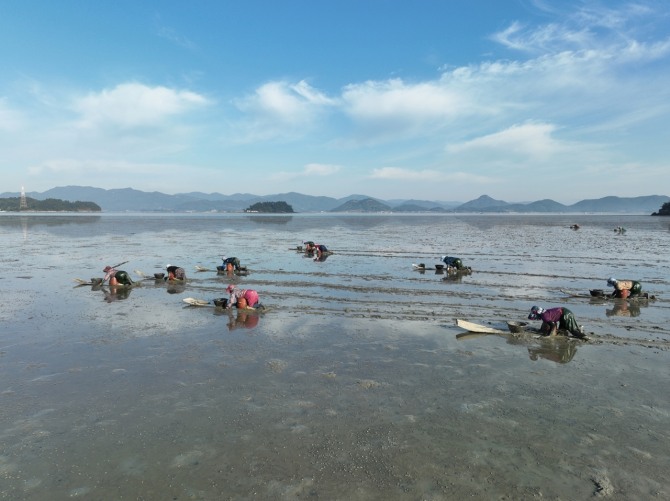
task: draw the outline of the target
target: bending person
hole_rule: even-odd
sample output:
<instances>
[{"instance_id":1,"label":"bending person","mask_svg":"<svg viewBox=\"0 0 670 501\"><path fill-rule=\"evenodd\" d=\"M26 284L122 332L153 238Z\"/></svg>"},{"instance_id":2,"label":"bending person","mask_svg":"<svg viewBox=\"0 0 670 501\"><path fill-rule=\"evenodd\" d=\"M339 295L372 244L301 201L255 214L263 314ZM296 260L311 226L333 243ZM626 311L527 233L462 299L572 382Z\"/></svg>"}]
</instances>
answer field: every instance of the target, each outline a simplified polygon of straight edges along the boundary
<instances>
[{"instance_id":1,"label":"bending person","mask_svg":"<svg viewBox=\"0 0 670 501\"><path fill-rule=\"evenodd\" d=\"M108 280L110 286L122 285L131 286L133 283L130 278L127 272L123 270L117 270L110 266L106 266L103 270L106 274L103 279L103 283Z\"/></svg>"},{"instance_id":2,"label":"bending person","mask_svg":"<svg viewBox=\"0 0 670 501\"><path fill-rule=\"evenodd\" d=\"M448 270L462 271L463 270L469 270L470 268L463 265L461 258L446 256L442 256L442 260L446 265Z\"/></svg>"},{"instance_id":3,"label":"bending person","mask_svg":"<svg viewBox=\"0 0 670 501\"><path fill-rule=\"evenodd\" d=\"M229 299L226 308L229 309L234 305L239 309L243 309L248 307L252 308L258 304L259 300L259 295L255 290L249 289L241 289L230 283L226 290L229 295Z\"/></svg>"},{"instance_id":4,"label":"bending person","mask_svg":"<svg viewBox=\"0 0 670 501\"><path fill-rule=\"evenodd\" d=\"M169 280L185 280L186 278L185 270L180 267L168 264L166 268L168 275L166 279Z\"/></svg>"},{"instance_id":5,"label":"bending person","mask_svg":"<svg viewBox=\"0 0 670 501\"><path fill-rule=\"evenodd\" d=\"M222 264L219 268L223 271L232 271L234 270L239 271L241 267L240 260L236 257L230 257L222 256Z\"/></svg>"},{"instance_id":6,"label":"bending person","mask_svg":"<svg viewBox=\"0 0 670 501\"><path fill-rule=\"evenodd\" d=\"M527 319L534 320L542 320L541 332L546 335L553 336L557 334L559 329L567 331L574 336L581 339L585 337L584 328L578 325L574 315L569 309L562 307L551 308L546 310L538 306L533 306Z\"/></svg>"},{"instance_id":7,"label":"bending person","mask_svg":"<svg viewBox=\"0 0 670 501\"><path fill-rule=\"evenodd\" d=\"M305 251L308 255L315 254L316 259L320 259L324 254L329 252L327 246L320 244L316 244L310 241L309 242L305 242L306 246Z\"/></svg>"},{"instance_id":8,"label":"bending person","mask_svg":"<svg viewBox=\"0 0 670 501\"><path fill-rule=\"evenodd\" d=\"M621 298L625 298L642 295L641 284L639 281L629 280L618 280L614 278L610 278L606 281L608 285L614 288L612 295L612 297Z\"/></svg>"}]
</instances>

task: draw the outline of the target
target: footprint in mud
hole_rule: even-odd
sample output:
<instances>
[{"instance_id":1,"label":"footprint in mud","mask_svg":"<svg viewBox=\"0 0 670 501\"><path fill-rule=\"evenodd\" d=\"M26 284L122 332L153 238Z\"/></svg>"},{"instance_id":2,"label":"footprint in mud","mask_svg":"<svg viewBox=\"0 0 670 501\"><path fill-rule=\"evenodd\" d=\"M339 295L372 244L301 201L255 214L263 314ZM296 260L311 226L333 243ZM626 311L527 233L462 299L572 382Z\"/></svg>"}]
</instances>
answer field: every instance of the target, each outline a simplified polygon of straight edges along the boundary
<instances>
[{"instance_id":1,"label":"footprint in mud","mask_svg":"<svg viewBox=\"0 0 670 501\"><path fill-rule=\"evenodd\" d=\"M361 380L357 381L358 386L364 389L372 389L380 387L382 385L378 382L373 380L367 379L363 380Z\"/></svg>"},{"instance_id":2,"label":"footprint in mud","mask_svg":"<svg viewBox=\"0 0 670 501\"><path fill-rule=\"evenodd\" d=\"M285 370L288 365L285 361L277 359L272 359L274 360L269 360L266 365L273 373L281 373Z\"/></svg>"},{"instance_id":3,"label":"footprint in mud","mask_svg":"<svg viewBox=\"0 0 670 501\"><path fill-rule=\"evenodd\" d=\"M198 465L200 461L204 454L202 451L197 450L193 450L183 454L180 454L173 459L171 466L176 468L180 468L191 465L192 466Z\"/></svg>"}]
</instances>

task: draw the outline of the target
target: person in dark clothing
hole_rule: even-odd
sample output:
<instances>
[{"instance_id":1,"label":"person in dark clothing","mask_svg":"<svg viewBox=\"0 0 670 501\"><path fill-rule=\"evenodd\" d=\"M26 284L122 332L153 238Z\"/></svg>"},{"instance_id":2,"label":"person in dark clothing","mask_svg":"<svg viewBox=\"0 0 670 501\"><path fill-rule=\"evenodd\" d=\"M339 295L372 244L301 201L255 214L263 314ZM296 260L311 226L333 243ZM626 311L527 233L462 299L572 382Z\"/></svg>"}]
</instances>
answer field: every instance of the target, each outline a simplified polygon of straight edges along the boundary
<instances>
[{"instance_id":1,"label":"person in dark clothing","mask_svg":"<svg viewBox=\"0 0 670 501\"><path fill-rule=\"evenodd\" d=\"M228 257L224 256L220 259L222 259L222 265L217 268L221 271L234 271L232 270L238 271L241 269L241 265L240 260L236 257Z\"/></svg>"},{"instance_id":2,"label":"person in dark clothing","mask_svg":"<svg viewBox=\"0 0 670 501\"><path fill-rule=\"evenodd\" d=\"M460 258L447 256L442 256L442 260L447 267L447 271L467 271L471 268L464 266Z\"/></svg>"}]
</instances>

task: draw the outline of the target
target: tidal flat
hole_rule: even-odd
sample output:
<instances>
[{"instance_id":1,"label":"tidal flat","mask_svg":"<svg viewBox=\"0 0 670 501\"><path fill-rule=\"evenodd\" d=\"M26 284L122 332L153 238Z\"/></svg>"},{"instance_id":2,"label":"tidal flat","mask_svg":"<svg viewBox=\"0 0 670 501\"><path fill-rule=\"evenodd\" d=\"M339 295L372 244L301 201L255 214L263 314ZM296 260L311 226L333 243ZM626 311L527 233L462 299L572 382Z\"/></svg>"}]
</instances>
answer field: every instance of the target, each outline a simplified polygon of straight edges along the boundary
<instances>
[{"instance_id":1,"label":"tidal flat","mask_svg":"<svg viewBox=\"0 0 670 501\"><path fill-rule=\"evenodd\" d=\"M0 391L0 499L78 499L322 499L326 500L567 499L670 499L670 368L670 221L660 217L611 215L314 215L173 214L25 215L1 214ZM534 305L569 307L589 334L589 341L510 334L486 335L467 333L454 324L457 317L504 330L506 321L524 321ZM265 312L248 314L184 304L186 296L211 300L224 296L228 283L258 290ZM639 279L655 300L624 302L575 296L605 286L610 277ZM103 275L103 267L123 262L137 286L127 291L78 284ZM474 269L472 275L450 276L433 270L417 271L412 264L436 265L442 255L457 256ZM185 267L188 282L178 287L143 277L162 271L168 262ZM325 244L334 252L324 261L314 261L295 249L306 239ZM222 255L239 257L249 274L223 276L215 271Z\"/></svg>"}]
</instances>

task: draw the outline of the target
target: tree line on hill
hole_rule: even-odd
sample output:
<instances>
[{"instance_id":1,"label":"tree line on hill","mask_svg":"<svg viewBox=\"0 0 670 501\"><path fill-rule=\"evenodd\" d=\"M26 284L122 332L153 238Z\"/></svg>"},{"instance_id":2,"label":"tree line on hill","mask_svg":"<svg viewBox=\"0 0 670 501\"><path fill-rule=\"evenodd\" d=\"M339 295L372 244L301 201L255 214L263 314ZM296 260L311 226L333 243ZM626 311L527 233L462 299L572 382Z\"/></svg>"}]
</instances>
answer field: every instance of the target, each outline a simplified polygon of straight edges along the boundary
<instances>
[{"instance_id":1,"label":"tree line on hill","mask_svg":"<svg viewBox=\"0 0 670 501\"><path fill-rule=\"evenodd\" d=\"M20 196L11 198L0 198L0 210L8 212L101 212L101 207L93 202L79 201L71 202L63 200L50 198L43 200L37 200L26 196L26 206L22 209Z\"/></svg>"},{"instance_id":2,"label":"tree line on hill","mask_svg":"<svg viewBox=\"0 0 670 501\"><path fill-rule=\"evenodd\" d=\"M261 202L255 203L248 207L244 212L271 213L294 213L293 207L284 201L275 201L273 202Z\"/></svg>"},{"instance_id":3,"label":"tree line on hill","mask_svg":"<svg viewBox=\"0 0 670 501\"><path fill-rule=\"evenodd\" d=\"M651 214L653 216L670 216L670 202L665 202L662 206L658 211Z\"/></svg>"}]
</instances>

